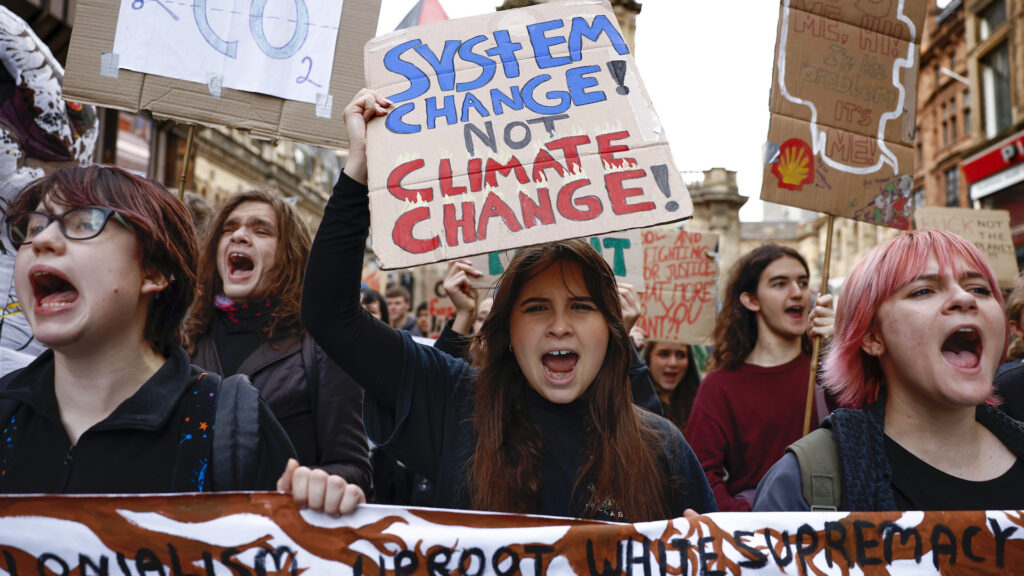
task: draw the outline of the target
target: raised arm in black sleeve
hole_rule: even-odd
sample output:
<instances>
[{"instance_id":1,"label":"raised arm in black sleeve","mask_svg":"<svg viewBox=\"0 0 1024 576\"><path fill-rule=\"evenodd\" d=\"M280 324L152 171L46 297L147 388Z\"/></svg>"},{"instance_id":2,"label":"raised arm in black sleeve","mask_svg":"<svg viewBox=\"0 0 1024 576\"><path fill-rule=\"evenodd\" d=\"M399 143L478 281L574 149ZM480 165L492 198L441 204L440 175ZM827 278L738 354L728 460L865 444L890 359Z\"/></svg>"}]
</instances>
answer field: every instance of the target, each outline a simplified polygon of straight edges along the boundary
<instances>
[{"instance_id":1,"label":"raised arm in black sleeve","mask_svg":"<svg viewBox=\"0 0 1024 576\"><path fill-rule=\"evenodd\" d=\"M398 385L402 376L403 346L399 333L366 312L359 303L364 248L369 228L370 217L366 187L342 173L328 202L309 255L303 289L301 316L304 325L324 352L340 366L365 389L372 389L379 402L393 406L396 401Z\"/></svg>"}]
</instances>

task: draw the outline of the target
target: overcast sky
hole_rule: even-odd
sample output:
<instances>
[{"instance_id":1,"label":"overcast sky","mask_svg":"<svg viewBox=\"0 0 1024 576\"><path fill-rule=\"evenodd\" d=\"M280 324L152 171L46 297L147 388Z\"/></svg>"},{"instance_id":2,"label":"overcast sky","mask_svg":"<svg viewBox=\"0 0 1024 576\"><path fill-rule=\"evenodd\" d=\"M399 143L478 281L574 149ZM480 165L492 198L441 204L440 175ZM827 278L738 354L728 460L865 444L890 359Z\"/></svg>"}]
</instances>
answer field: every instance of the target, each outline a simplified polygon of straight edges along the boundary
<instances>
[{"instance_id":1,"label":"overcast sky","mask_svg":"<svg viewBox=\"0 0 1024 576\"><path fill-rule=\"evenodd\" d=\"M759 201L761 173L761 148L767 132L768 104L779 3L761 0L738 3L729 1L646 0L637 21L635 60L664 127L678 168L683 171L701 171L714 167L736 170L740 194L752 197L740 212L743 220L760 220L762 208ZM451 19L492 12L502 2L494 0L439 0ZM378 34L393 30L417 0L382 0Z\"/></svg>"}]
</instances>

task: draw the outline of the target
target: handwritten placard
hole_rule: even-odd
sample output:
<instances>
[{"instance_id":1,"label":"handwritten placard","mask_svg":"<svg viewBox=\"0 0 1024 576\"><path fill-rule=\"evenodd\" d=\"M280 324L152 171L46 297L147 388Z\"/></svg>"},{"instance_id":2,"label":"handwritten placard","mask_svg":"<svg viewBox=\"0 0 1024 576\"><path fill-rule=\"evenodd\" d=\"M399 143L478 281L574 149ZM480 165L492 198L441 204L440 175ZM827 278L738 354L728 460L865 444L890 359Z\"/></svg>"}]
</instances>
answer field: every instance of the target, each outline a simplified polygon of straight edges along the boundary
<instances>
[{"instance_id":1,"label":"handwritten placard","mask_svg":"<svg viewBox=\"0 0 1024 576\"><path fill-rule=\"evenodd\" d=\"M644 274L644 253L642 237L644 231L632 230L623 232L588 238L591 245L600 253L611 268L618 282L630 284L638 292L645 291ZM515 250L473 256L469 259L475 268L483 273L482 277L472 279L472 284L475 289L489 292L495 288L501 276L516 252Z\"/></svg>"},{"instance_id":2,"label":"handwritten placard","mask_svg":"<svg viewBox=\"0 0 1024 576\"><path fill-rule=\"evenodd\" d=\"M1012 289L1018 285L1019 277L1015 249L1012 238L1009 212L1002 210L984 210L938 207L922 207L915 210L914 218L916 229L943 230L957 234L975 244L985 255L995 274L1001 288Z\"/></svg>"},{"instance_id":3,"label":"handwritten placard","mask_svg":"<svg viewBox=\"0 0 1024 576\"><path fill-rule=\"evenodd\" d=\"M560 518L362 505L354 515L337 518L297 509L288 495L269 493L124 497L82 496L0 497L0 568L8 574L157 574L164 575L265 574L368 576L589 576L722 574L980 574L1011 573L1024 564L1024 511L720 514L637 524L617 524Z\"/></svg>"},{"instance_id":4,"label":"handwritten placard","mask_svg":"<svg viewBox=\"0 0 1024 576\"><path fill-rule=\"evenodd\" d=\"M807 2L800 0L781 0L771 104L761 199L902 229L911 225L918 56L927 0L840 2Z\"/></svg>"},{"instance_id":5,"label":"handwritten placard","mask_svg":"<svg viewBox=\"0 0 1024 576\"><path fill-rule=\"evenodd\" d=\"M328 96L334 63L335 47L343 4L342 0L292 0L281 2L262 0L121 0L114 43L119 68L209 85L210 93L218 97L223 87L269 95L312 104Z\"/></svg>"},{"instance_id":6,"label":"handwritten placard","mask_svg":"<svg viewBox=\"0 0 1024 576\"><path fill-rule=\"evenodd\" d=\"M715 257L719 238L715 233L695 232L663 228L643 230L645 292L642 297L644 312L636 325L645 330L649 339L696 344L706 344L713 330L717 311L717 291L718 265Z\"/></svg>"},{"instance_id":7,"label":"handwritten placard","mask_svg":"<svg viewBox=\"0 0 1024 576\"><path fill-rule=\"evenodd\" d=\"M383 268L394 268L504 250L559 239L594 235L685 219L692 215L692 203L672 159L664 133L607 1L553 2L471 18L415 27L377 38L367 44L365 65L369 86L380 91L394 103L386 118L372 121L368 127L369 182L374 249Z\"/></svg>"}]
</instances>

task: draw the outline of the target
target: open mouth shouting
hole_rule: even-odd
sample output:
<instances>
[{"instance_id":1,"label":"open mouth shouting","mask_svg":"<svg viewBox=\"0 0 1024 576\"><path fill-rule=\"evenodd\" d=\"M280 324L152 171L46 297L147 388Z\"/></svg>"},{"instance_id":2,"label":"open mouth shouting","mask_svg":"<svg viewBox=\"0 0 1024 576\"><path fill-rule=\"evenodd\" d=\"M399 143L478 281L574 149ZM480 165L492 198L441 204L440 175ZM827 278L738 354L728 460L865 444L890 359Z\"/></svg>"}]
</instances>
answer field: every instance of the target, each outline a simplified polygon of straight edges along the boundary
<instances>
[{"instance_id":1,"label":"open mouth shouting","mask_svg":"<svg viewBox=\"0 0 1024 576\"><path fill-rule=\"evenodd\" d=\"M79 294L77 289L64 274L53 268L37 266L30 271L29 278L34 298L34 307L37 313L52 313L61 311L68 308L78 300Z\"/></svg>"},{"instance_id":2,"label":"open mouth shouting","mask_svg":"<svg viewBox=\"0 0 1024 576\"><path fill-rule=\"evenodd\" d=\"M552 383L562 383L570 381L575 374L579 356L576 352L566 349L560 349L548 352L543 355L541 361L546 375Z\"/></svg>"},{"instance_id":3,"label":"open mouth shouting","mask_svg":"<svg viewBox=\"0 0 1024 576\"><path fill-rule=\"evenodd\" d=\"M249 278L253 273L255 266L253 259L244 253L238 252L230 252L227 259L228 265L228 276L233 280L243 280Z\"/></svg>"},{"instance_id":4,"label":"open mouth shouting","mask_svg":"<svg viewBox=\"0 0 1024 576\"><path fill-rule=\"evenodd\" d=\"M803 322L805 318L805 307L801 305L793 305L795 306L790 306L785 309L785 313L787 317L796 322Z\"/></svg>"},{"instance_id":5,"label":"open mouth shouting","mask_svg":"<svg viewBox=\"0 0 1024 576\"><path fill-rule=\"evenodd\" d=\"M977 328L970 326L957 328L946 337L941 346L941 354L945 361L956 368L966 370L973 370L979 366L983 349L983 344L980 332Z\"/></svg>"}]
</instances>

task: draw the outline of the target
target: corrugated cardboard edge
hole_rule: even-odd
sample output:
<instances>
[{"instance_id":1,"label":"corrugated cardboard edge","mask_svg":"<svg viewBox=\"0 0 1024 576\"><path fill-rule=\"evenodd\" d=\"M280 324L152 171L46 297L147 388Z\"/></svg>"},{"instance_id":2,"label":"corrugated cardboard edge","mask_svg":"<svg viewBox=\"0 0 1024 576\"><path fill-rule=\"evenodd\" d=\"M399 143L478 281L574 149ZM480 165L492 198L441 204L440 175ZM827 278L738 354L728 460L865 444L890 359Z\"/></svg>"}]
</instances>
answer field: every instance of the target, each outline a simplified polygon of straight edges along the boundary
<instances>
[{"instance_id":1,"label":"corrugated cardboard edge","mask_svg":"<svg viewBox=\"0 0 1024 576\"><path fill-rule=\"evenodd\" d=\"M143 109L150 110L155 117L174 120L178 122L230 126L251 132L255 136L270 139L281 138L320 146L336 148L348 146L341 109L364 84L362 47L373 35L376 29L381 0L348 0L343 8L329 93L333 96L334 108L330 118L317 117L315 104L287 101L275 97L224 88L220 98L212 97L206 85L144 74L121 69L117 78L100 76L102 53L112 51L120 3L104 0L83 0L78 4L75 24L71 40L63 88L65 97L75 101L133 112Z\"/></svg>"}]
</instances>

